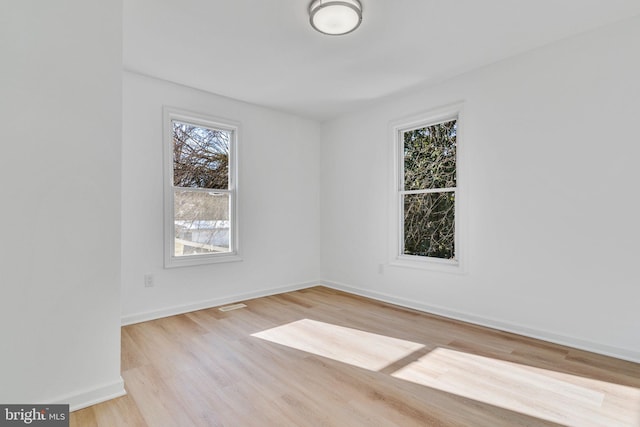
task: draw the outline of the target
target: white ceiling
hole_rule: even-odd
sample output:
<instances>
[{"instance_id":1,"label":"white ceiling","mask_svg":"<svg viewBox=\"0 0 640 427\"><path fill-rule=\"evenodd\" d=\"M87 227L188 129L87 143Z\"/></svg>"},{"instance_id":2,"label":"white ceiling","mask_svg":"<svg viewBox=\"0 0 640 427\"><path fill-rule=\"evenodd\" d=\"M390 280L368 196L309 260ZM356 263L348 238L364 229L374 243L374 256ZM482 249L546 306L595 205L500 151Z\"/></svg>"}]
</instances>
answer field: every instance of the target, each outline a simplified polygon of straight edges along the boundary
<instances>
[{"instance_id":1,"label":"white ceiling","mask_svg":"<svg viewBox=\"0 0 640 427\"><path fill-rule=\"evenodd\" d=\"M375 100L420 85L425 85L584 31L640 14L640 0L363 0L363 23L357 31L344 36L326 36L315 31L309 26L307 8L311 0L124 0L124 69L160 78L230 97L321 120L360 108Z\"/></svg>"}]
</instances>

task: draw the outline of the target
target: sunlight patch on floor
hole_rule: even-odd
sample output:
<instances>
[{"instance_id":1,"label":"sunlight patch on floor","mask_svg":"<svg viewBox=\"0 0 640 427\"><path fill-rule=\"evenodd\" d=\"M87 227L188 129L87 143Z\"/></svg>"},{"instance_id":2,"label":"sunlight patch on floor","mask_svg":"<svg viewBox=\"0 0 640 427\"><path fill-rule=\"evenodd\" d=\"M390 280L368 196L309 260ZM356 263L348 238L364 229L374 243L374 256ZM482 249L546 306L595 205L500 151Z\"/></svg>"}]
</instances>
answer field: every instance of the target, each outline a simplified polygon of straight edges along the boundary
<instances>
[{"instance_id":1,"label":"sunlight patch on floor","mask_svg":"<svg viewBox=\"0 0 640 427\"><path fill-rule=\"evenodd\" d=\"M640 390L633 388L554 371L519 364L443 348L436 348L426 355L396 371L391 376L499 407L569 426L595 426L620 427L640 426Z\"/></svg>"},{"instance_id":2,"label":"sunlight patch on floor","mask_svg":"<svg viewBox=\"0 0 640 427\"><path fill-rule=\"evenodd\" d=\"M297 321L253 334L252 336L345 363L373 371L377 371L425 347L422 344L322 322L306 319Z\"/></svg>"},{"instance_id":3,"label":"sunlight patch on floor","mask_svg":"<svg viewBox=\"0 0 640 427\"><path fill-rule=\"evenodd\" d=\"M252 336L316 355L373 371L387 372L394 377L501 408L569 426L640 427L640 389L551 370L544 369L440 347L428 351L425 345L418 343L308 319L304 319L253 334Z\"/></svg>"}]
</instances>

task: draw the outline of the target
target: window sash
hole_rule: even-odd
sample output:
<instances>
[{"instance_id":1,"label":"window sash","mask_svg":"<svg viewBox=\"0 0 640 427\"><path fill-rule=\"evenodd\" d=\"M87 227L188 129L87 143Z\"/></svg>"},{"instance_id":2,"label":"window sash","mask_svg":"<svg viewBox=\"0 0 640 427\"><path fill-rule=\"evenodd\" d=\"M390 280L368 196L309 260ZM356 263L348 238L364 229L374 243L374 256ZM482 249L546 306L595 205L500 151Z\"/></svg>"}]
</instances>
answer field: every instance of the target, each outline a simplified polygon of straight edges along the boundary
<instances>
[{"instance_id":1,"label":"window sash","mask_svg":"<svg viewBox=\"0 0 640 427\"><path fill-rule=\"evenodd\" d=\"M403 259L414 259L434 261L439 263L456 264L459 262L458 254L459 242L458 235L458 216L457 188L439 188L437 189L414 190L406 191L399 191L397 204L398 208L398 218L399 222L398 227L399 236L398 245L398 258ZM405 254L406 237L405 234L405 195L420 194L436 194L438 193L453 193L455 200L453 205L454 225L454 233L453 254L453 258L443 258L420 255Z\"/></svg>"},{"instance_id":2,"label":"window sash","mask_svg":"<svg viewBox=\"0 0 640 427\"><path fill-rule=\"evenodd\" d=\"M233 231L235 226L233 221L232 208L235 205L234 194L233 190L216 190L199 188L181 187L174 187L173 192L174 198L173 223L176 228L178 222L186 222L191 221L195 222L208 221L226 221L229 226L228 231L225 233L228 240L227 247L220 246L220 243L214 244L210 242L195 241L190 239L179 239L175 236L175 227L174 229L174 237L171 241L171 253L175 259L184 259L190 257L200 257L220 255L225 255L232 252L235 244ZM207 219L176 219L175 198L178 192L209 194L217 196L224 195L228 197L226 204L226 213L227 219L217 219L214 217ZM189 245L194 247L193 243L200 243L203 247L208 247L208 249L212 249L217 246L216 251L198 253L180 254L176 254L176 247L179 240L184 244L188 241L193 244ZM193 232L206 235L206 231L196 228ZM212 238L215 233L210 231Z\"/></svg>"}]
</instances>

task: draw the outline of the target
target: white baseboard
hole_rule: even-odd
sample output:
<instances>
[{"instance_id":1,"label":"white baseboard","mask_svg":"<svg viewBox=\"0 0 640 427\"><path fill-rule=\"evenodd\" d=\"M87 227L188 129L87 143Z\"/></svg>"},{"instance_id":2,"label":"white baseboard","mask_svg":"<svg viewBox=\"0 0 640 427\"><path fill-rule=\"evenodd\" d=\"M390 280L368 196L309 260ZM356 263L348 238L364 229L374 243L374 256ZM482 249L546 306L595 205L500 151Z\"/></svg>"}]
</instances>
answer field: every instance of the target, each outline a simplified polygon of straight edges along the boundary
<instances>
[{"instance_id":1,"label":"white baseboard","mask_svg":"<svg viewBox=\"0 0 640 427\"><path fill-rule=\"evenodd\" d=\"M338 290L405 307L490 328L525 336L566 346L633 362L640 363L640 352L633 350L611 346L529 327L515 323L427 304L375 291L360 288L336 282L324 280L319 280L280 287L264 289L247 293L237 294L210 300L170 307L152 311L123 316L121 320L123 326L213 307L307 288L315 286L324 286Z\"/></svg>"},{"instance_id":2,"label":"white baseboard","mask_svg":"<svg viewBox=\"0 0 640 427\"><path fill-rule=\"evenodd\" d=\"M320 285L320 281L313 281L289 285L281 287L270 288L239 294L231 295L219 298L164 308L156 310L122 316L121 321L122 326L153 320L174 315L182 314L194 311L243 301L251 299L283 293L307 288Z\"/></svg>"},{"instance_id":3,"label":"white baseboard","mask_svg":"<svg viewBox=\"0 0 640 427\"><path fill-rule=\"evenodd\" d=\"M340 283L322 280L320 284L327 287L385 302L445 317L470 323L545 341L633 362L640 363L640 352L628 349L616 347L580 339L551 332L532 328L523 325L445 308L426 304L387 294L355 287Z\"/></svg>"},{"instance_id":4,"label":"white baseboard","mask_svg":"<svg viewBox=\"0 0 640 427\"><path fill-rule=\"evenodd\" d=\"M59 404L70 404L70 411L74 411L88 407L108 400L126 395L126 391L124 387L124 382L121 376L119 379L111 383L103 384L93 388L84 390L61 397L53 400L52 403Z\"/></svg>"}]
</instances>

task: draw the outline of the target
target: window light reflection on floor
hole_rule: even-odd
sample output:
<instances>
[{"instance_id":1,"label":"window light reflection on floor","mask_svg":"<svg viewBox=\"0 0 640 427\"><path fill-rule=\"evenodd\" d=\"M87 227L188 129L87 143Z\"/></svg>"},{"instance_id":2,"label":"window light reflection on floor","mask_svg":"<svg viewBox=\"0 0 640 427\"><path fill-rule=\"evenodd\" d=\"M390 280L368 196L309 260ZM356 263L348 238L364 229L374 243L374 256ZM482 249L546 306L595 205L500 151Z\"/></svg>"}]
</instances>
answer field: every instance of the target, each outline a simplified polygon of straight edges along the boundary
<instances>
[{"instance_id":1,"label":"window light reflection on floor","mask_svg":"<svg viewBox=\"0 0 640 427\"><path fill-rule=\"evenodd\" d=\"M502 408L565 425L585 427L590 426L640 426L640 389L525 365L440 347L429 350L423 344L308 319L303 319L253 334L255 337L372 371L381 371L397 378Z\"/></svg>"},{"instance_id":2,"label":"window light reflection on floor","mask_svg":"<svg viewBox=\"0 0 640 427\"><path fill-rule=\"evenodd\" d=\"M492 405L569 426L640 426L640 390L634 388L550 370L538 368L444 348L436 348L424 356L393 373L393 377L405 380Z\"/></svg>"},{"instance_id":3,"label":"window light reflection on floor","mask_svg":"<svg viewBox=\"0 0 640 427\"><path fill-rule=\"evenodd\" d=\"M423 348L424 345L417 343L359 330L308 319L303 319L294 322L253 334L253 336L300 350L373 371L377 371Z\"/></svg>"}]
</instances>

